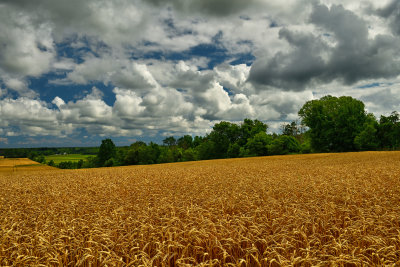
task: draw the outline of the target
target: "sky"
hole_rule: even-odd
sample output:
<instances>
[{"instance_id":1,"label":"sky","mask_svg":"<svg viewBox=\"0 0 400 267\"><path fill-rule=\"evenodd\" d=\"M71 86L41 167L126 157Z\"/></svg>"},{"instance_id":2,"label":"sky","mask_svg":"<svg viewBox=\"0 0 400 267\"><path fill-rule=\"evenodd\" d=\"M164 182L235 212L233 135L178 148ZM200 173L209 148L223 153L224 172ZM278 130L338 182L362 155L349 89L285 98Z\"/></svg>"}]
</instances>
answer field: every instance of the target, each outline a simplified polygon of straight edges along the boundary
<instances>
[{"instance_id":1,"label":"sky","mask_svg":"<svg viewBox=\"0 0 400 267\"><path fill-rule=\"evenodd\" d=\"M98 146L102 139L110 138L118 145L128 145L138 140L159 142L167 136L204 135L211 131L213 125L221 121L241 122L246 118L261 120L269 125L268 132L278 132L283 123L299 119L297 113L305 102L326 95L351 96L364 102L366 109L377 117L400 110L400 1L310 0L119 0L0 0L0 147L31 147Z\"/></svg>"}]
</instances>

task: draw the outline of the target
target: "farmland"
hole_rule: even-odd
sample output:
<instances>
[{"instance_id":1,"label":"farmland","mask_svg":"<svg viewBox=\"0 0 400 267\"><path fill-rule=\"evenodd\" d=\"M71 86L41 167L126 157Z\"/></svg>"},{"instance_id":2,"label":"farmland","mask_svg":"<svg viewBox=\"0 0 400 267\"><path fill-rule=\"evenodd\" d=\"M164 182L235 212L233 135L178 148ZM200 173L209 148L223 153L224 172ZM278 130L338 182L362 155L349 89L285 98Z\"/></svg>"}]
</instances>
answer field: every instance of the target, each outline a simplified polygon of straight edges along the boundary
<instances>
[{"instance_id":1,"label":"farmland","mask_svg":"<svg viewBox=\"0 0 400 267\"><path fill-rule=\"evenodd\" d=\"M2 158L4 159L0 159L0 176L1 174L20 173L27 172L32 173L30 172L49 170L54 170L55 168L48 166L39 164L39 163L31 160L27 158L12 158L8 159L7 157L6 159Z\"/></svg>"},{"instance_id":2,"label":"farmland","mask_svg":"<svg viewBox=\"0 0 400 267\"><path fill-rule=\"evenodd\" d=\"M68 162L66 161L76 162L80 160L86 161L85 160L89 157L93 155L72 154L68 154L66 155L50 155L45 157L46 162L48 162L52 160L55 164L59 164L61 162Z\"/></svg>"},{"instance_id":3,"label":"farmland","mask_svg":"<svg viewBox=\"0 0 400 267\"><path fill-rule=\"evenodd\" d=\"M352 266L369 265L400 265L400 152L362 152L354 153L298 155L204 161L169 164L74 170L46 170L39 172L0 172L0 265L91 265L144 266L195 265L271 266L292 265L301 266L324 265Z\"/></svg>"}]
</instances>

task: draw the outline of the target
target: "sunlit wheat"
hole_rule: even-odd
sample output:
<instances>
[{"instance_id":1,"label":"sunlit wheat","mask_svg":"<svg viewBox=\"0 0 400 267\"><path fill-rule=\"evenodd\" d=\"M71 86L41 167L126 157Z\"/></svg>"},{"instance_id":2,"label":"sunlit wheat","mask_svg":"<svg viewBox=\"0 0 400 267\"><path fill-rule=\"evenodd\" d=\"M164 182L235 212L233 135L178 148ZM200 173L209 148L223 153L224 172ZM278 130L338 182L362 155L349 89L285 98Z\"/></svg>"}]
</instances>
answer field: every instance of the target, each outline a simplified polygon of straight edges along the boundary
<instances>
[{"instance_id":1,"label":"sunlit wheat","mask_svg":"<svg viewBox=\"0 0 400 267\"><path fill-rule=\"evenodd\" d=\"M38 172L0 172L0 265L26 266L31 265L56 266L168 266L172 265L183 266L287 266L372 266L400 266L400 152L366 152L362 153L324 154L221 160L172 164L79 170L50 170Z\"/></svg>"}]
</instances>

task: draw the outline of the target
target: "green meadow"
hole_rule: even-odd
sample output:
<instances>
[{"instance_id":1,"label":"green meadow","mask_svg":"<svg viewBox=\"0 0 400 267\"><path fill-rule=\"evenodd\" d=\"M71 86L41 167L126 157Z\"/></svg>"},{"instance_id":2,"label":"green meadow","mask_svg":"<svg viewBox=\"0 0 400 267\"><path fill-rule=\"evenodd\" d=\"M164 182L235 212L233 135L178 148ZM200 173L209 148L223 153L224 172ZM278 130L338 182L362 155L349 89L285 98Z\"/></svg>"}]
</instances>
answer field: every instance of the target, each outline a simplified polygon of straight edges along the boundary
<instances>
[{"instance_id":1,"label":"green meadow","mask_svg":"<svg viewBox=\"0 0 400 267\"><path fill-rule=\"evenodd\" d=\"M92 155L73 154L68 154L66 155L55 155L45 156L46 163L52 160L53 160L55 164L59 164L61 162L71 161L72 162L76 162L80 160L84 160L84 161L89 157L94 156Z\"/></svg>"}]
</instances>

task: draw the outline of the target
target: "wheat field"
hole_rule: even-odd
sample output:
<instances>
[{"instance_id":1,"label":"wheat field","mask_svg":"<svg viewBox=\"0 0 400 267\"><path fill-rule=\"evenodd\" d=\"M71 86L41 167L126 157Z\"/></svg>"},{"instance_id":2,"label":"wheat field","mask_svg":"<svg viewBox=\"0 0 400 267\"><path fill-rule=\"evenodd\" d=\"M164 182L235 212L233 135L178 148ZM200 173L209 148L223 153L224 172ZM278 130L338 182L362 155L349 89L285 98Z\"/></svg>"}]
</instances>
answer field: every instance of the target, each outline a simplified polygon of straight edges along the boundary
<instances>
[{"instance_id":1,"label":"wheat field","mask_svg":"<svg viewBox=\"0 0 400 267\"><path fill-rule=\"evenodd\" d=\"M42 172L40 171L49 170L56 170L56 168L45 165L43 165L37 162L31 160L27 158L0 158L0 177L2 173L5 174L14 173L18 172L19 174L25 172L29 172L29 173L37 171Z\"/></svg>"},{"instance_id":2,"label":"wheat field","mask_svg":"<svg viewBox=\"0 0 400 267\"><path fill-rule=\"evenodd\" d=\"M0 266L289 266L400 266L400 152L364 152L357 153L299 155L205 161L170 164L77 170L44 170L40 172L0 172Z\"/></svg>"}]
</instances>

